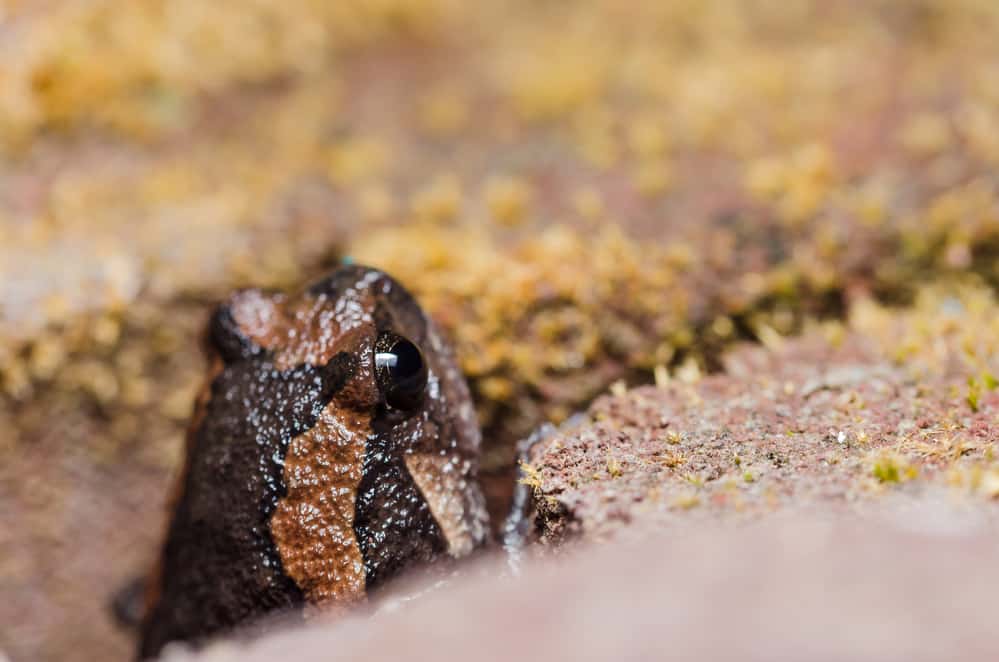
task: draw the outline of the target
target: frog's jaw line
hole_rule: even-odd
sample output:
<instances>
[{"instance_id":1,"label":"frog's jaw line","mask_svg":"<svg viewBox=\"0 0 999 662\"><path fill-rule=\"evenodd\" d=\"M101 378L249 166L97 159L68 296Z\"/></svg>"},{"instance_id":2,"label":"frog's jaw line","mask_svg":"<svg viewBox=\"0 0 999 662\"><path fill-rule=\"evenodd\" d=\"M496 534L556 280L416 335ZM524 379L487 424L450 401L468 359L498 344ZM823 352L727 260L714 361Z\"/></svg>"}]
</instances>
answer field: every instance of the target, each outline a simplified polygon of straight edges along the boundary
<instances>
[{"instance_id":1,"label":"frog's jaw line","mask_svg":"<svg viewBox=\"0 0 999 662\"><path fill-rule=\"evenodd\" d=\"M421 492L407 467L403 454L393 447L394 442L386 435L375 434L369 440L364 462L364 474L357 493L354 530L364 558L368 593L378 589L386 582L408 568L426 565L448 554L447 542L427 500Z\"/></svg>"},{"instance_id":2,"label":"frog's jaw line","mask_svg":"<svg viewBox=\"0 0 999 662\"><path fill-rule=\"evenodd\" d=\"M270 530L285 572L302 591L309 603L320 606L337 605L345 606L364 600L366 592L364 560L354 530L355 498L362 474L366 443L371 427L370 416L341 411L333 400L323 411L314 427L291 441L285 457L284 478L287 494L279 501L270 521Z\"/></svg>"},{"instance_id":3,"label":"frog's jaw line","mask_svg":"<svg viewBox=\"0 0 999 662\"><path fill-rule=\"evenodd\" d=\"M449 554L456 559L465 556L485 542L488 535L488 522L477 514L484 512L484 500L474 480L471 463L455 455L443 455L432 453L413 453L405 457L406 467L429 506L431 511L447 542Z\"/></svg>"}]
</instances>

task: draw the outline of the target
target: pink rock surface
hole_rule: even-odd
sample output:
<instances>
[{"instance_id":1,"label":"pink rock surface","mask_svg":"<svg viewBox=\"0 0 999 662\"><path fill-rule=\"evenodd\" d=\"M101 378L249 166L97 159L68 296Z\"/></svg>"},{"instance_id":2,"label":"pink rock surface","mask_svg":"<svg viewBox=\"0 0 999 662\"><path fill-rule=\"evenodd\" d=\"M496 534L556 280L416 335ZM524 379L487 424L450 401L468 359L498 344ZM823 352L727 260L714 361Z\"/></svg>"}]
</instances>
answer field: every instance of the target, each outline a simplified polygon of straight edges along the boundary
<instances>
[{"instance_id":1,"label":"pink rock surface","mask_svg":"<svg viewBox=\"0 0 999 662\"><path fill-rule=\"evenodd\" d=\"M999 433L993 422L999 409L999 390L982 387L971 407L967 371L949 370L916 378L909 369L886 360L857 335L835 349L814 334L773 348L747 346L725 356L726 372L687 383L675 380L660 387L642 387L623 394L600 397L579 419L566 423L529 452L526 482L531 486L540 541L554 546L573 536L595 541L632 533L632 529L667 528L696 521L753 519L791 511L860 512L918 502L957 503L982 521L996 522L999 479L994 459Z\"/></svg>"},{"instance_id":2,"label":"pink rock surface","mask_svg":"<svg viewBox=\"0 0 999 662\"><path fill-rule=\"evenodd\" d=\"M498 578L502 566L488 564L481 575L470 577L374 618L275 633L250 645L222 643L198 655L172 651L168 659L207 662L294 660L572 660L891 660L998 659L999 635L991 616L999 574L995 559L999 536L976 530L956 532L905 530L909 523L936 519L926 512L911 512L905 517L874 521L784 517L740 527L713 525L678 529L672 535L599 547L530 565L518 580Z\"/></svg>"}]
</instances>

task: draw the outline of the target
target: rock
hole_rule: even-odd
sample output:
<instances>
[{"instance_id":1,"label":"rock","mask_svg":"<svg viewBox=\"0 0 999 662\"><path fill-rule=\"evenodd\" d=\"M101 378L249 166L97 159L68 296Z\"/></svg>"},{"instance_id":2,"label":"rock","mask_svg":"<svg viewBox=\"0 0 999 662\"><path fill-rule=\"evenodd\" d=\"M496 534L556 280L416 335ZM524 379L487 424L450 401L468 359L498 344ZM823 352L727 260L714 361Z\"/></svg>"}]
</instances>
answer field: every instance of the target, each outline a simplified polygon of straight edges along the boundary
<instances>
[{"instance_id":1,"label":"rock","mask_svg":"<svg viewBox=\"0 0 999 662\"><path fill-rule=\"evenodd\" d=\"M731 660L855 660L904 661L949 659L986 660L999 656L999 635L986 615L994 603L994 588L999 576L993 553L999 541L997 534L933 535L852 521L785 517L738 529L714 523L684 526L637 544L616 543L551 562L531 564L518 581L488 575L500 570L491 564L481 574L432 593L403 609L337 625L322 624L274 633L248 646L226 642L197 655L179 652L165 658L173 662L262 662L289 658L305 662L331 659L377 660L607 660L692 659Z\"/></svg>"},{"instance_id":2,"label":"rock","mask_svg":"<svg viewBox=\"0 0 999 662\"><path fill-rule=\"evenodd\" d=\"M917 377L910 368L889 362L868 338L856 333L836 349L817 333L776 347L745 346L724 357L728 372L689 383L673 381L660 387L649 386L599 398L582 417L554 431L529 451L523 479L532 489L537 536L544 545L557 546L569 538L598 540L708 520L741 521L789 511L816 513L903 513L917 502L932 510L955 504L965 519L993 527L999 512L993 499L999 469L993 459L999 432L993 424L999 404L997 394L989 388L969 386L969 369L960 366Z\"/></svg>"}]
</instances>

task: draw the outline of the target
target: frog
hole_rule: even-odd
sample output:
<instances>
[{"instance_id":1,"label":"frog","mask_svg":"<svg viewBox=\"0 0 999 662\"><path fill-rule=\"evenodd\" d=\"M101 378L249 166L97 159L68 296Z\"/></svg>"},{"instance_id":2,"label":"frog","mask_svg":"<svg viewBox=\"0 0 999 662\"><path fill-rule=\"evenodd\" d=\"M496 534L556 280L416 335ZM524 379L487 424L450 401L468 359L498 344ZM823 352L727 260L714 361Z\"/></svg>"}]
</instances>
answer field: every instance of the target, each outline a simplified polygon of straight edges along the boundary
<instances>
[{"instance_id":1,"label":"frog","mask_svg":"<svg viewBox=\"0 0 999 662\"><path fill-rule=\"evenodd\" d=\"M235 292L212 311L203 339L209 368L188 429L183 463L171 501L169 521L159 560L146 585L145 612L140 628L138 659L155 658L171 641L196 646L283 613L307 620L312 614L345 614L370 600L395 578L416 568L446 567L490 545L491 536L485 500L477 477L481 435L469 388L440 329L402 285L380 269L345 263L324 278L292 294L249 287Z\"/></svg>"}]
</instances>

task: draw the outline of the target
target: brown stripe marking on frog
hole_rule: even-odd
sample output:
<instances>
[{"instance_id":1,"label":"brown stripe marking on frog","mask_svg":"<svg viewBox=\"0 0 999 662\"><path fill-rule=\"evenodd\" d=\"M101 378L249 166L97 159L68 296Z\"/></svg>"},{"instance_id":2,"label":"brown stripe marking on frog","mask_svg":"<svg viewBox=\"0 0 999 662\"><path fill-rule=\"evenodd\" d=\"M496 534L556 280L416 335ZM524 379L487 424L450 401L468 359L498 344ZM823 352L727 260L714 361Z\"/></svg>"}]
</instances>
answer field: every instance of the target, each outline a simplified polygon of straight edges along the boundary
<instances>
[{"instance_id":1,"label":"brown stripe marking on frog","mask_svg":"<svg viewBox=\"0 0 999 662\"><path fill-rule=\"evenodd\" d=\"M324 365L340 352L346 352L357 358L352 376L321 413L314 426L290 441L284 460L284 483L287 491L270 517L270 530L284 570L302 590L309 604L345 606L365 599L365 562L354 531L355 498L363 473L366 440L371 433L371 410L379 398L371 368L370 346L374 340L363 316L349 316L345 322L332 313L325 297L305 297L289 309L283 296L264 296L252 290L240 294L232 313L241 330L258 345L272 352L275 365L286 369L299 364ZM358 300L360 310L372 307L370 292Z\"/></svg>"},{"instance_id":2,"label":"brown stripe marking on frog","mask_svg":"<svg viewBox=\"0 0 999 662\"><path fill-rule=\"evenodd\" d=\"M365 417L338 412L332 405L324 411L315 427L293 440L289 446L285 460L284 480L288 491L286 497L280 500L270 520L270 529L285 571L303 591L309 602L317 605L338 604L346 605L365 598L365 577L364 560L353 529L356 491L361 480L366 437L370 431L370 420Z\"/></svg>"}]
</instances>

